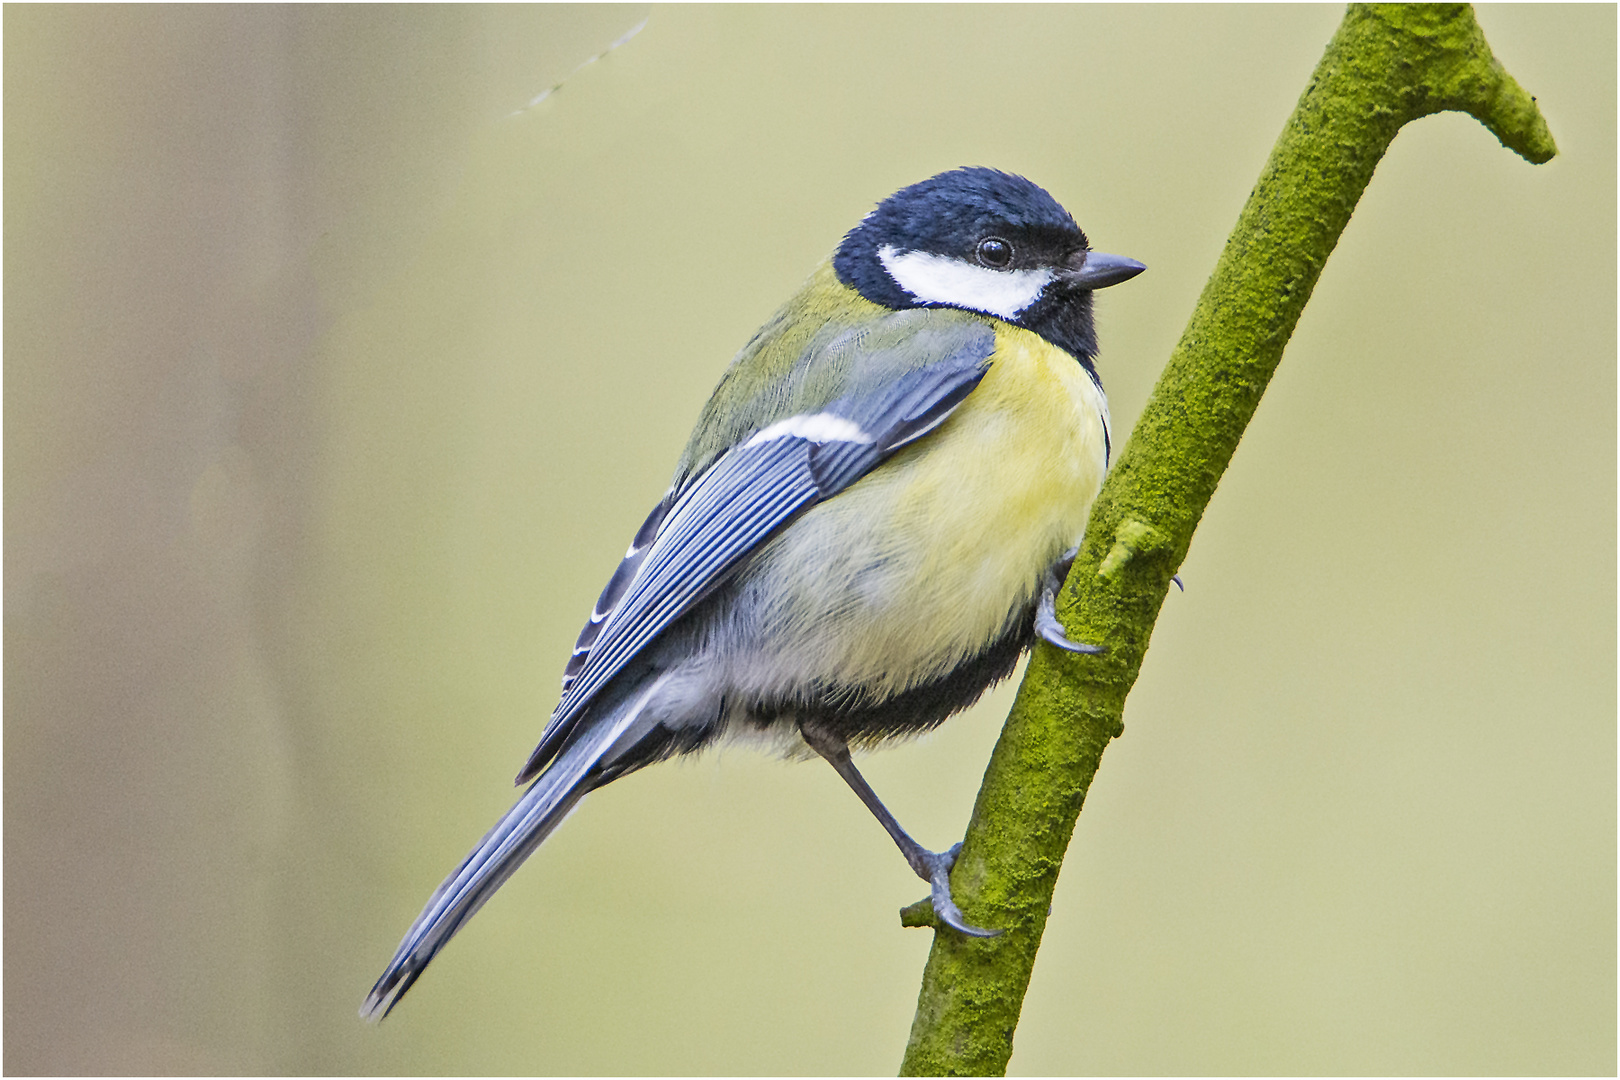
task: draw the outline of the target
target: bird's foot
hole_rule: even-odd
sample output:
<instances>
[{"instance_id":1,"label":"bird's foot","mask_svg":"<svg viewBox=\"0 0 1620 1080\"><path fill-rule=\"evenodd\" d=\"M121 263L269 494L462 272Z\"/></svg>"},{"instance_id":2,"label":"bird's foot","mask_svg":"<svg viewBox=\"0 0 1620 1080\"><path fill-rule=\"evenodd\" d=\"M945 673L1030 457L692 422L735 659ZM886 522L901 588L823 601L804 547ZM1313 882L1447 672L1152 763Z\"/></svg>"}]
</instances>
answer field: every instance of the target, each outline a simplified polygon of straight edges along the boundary
<instances>
[{"instance_id":1,"label":"bird's foot","mask_svg":"<svg viewBox=\"0 0 1620 1080\"><path fill-rule=\"evenodd\" d=\"M801 723L800 731L807 744L829 762L885 828L914 872L930 885L932 906L937 920L968 936L991 937L999 935L1001 931L978 928L968 924L951 896L949 874L963 846L959 843L943 852L933 852L921 846L900 826L853 764L846 741L841 736L812 723Z\"/></svg>"},{"instance_id":2,"label":"bird's foot","mask_svg":"<svg viewBox=\"0 0 1620 1080\"><path fill-rule=\"evenodd\" d=\"M1056 594L1078 552L1078 548L1070 548L1044 574L1041 594L1037 604L1034 626L1037 636L1058 648L1075 653L1094 655L1106 652L1106 647L1076 642L1069 639L1055 615Z\"/></svg>"},{"instance_id":3,"label":"bird's foot","mask_svg":"<svg viewBox=\"0 0 1620 1080\"><path fill-rule=\"evenodd\" d=\"M964 935L983 938L999 936L1003 931L976 927L968 923L955 903L950 890L949 875L963 845L958 843L943 852L921 851L923 866L913 864L919 875L929 882L931 889L931 902L936 918Z\"/></svg>"}]
</instances>

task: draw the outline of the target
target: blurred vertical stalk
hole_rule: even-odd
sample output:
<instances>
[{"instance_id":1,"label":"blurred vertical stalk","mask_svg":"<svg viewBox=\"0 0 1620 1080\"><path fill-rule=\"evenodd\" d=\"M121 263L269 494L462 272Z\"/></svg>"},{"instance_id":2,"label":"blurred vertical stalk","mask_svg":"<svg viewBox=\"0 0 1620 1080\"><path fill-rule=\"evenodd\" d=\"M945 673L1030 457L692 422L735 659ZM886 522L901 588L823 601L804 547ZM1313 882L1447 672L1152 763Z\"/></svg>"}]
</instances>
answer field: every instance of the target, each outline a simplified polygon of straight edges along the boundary
<instances>
[{"instance_id":1,"label":"blurred vertical stalk","mask_svg":"<svg viewBox=\"0 0 1620 1080\"><path fill-rule=\"evenodd\" d=\"M1272 152L1173 355L1091 514L1086 538L1060 598L1059 614L1074 639L1108 644L1102 657L1077 657L1038 645L986 773L952 880L970 922L1007 931L994 939L971 939L939 929L927 965L901 1075L990 1075L1004 1072L1059 870L1087 790L1107 743L1121 732L1124 700L1137 677L1160 607L1205 508L1262 396L1316 281L1384 152L1405 123L1452 109L1475 116L1508 148L1539 165L1557 150L1534 99L1499 65L1467 5L1351 5ZM907 926L932 924L926 900L902 913Z\"/></svg>"}]
</instances>

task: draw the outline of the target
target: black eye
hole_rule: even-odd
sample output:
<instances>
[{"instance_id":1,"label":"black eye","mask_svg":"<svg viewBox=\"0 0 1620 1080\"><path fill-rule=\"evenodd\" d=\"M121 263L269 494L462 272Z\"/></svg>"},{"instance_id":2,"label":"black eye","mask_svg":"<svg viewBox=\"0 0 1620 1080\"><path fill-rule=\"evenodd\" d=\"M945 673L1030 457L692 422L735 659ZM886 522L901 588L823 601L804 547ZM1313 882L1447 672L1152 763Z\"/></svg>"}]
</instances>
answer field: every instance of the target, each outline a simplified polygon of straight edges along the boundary
<instances>
[{"instance_id":1,"label":"black eye","mask_svg":"<svg viewBox=\"0 0 1620 1080\"><path fill-rule=\"evenodd\" d=\"M980 242L977 249L977 257L983 265L997 269L1004 269L1009 266L1013 258L1013 249L1010 243L998 237L989 237Z\"/></svg>"}]
</instances>

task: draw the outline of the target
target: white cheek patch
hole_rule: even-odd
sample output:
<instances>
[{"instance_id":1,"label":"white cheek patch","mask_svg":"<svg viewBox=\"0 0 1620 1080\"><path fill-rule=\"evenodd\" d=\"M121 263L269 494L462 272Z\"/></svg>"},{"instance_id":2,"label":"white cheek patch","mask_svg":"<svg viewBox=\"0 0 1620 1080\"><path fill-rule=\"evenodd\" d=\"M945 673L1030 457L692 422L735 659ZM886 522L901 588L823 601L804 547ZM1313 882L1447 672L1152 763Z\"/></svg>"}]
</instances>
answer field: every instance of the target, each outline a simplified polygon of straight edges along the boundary
<instances>
[{"instance_id":1,"label":"white cheek patch","mask_svg":"<svg viewBox=\"0 0 1620 1080\"><path fill-rule=\"evenodd\" d=\"M1039 299L1044 289L1054 278L1049 269L998 271L950 257L919 251L903 252L891 245L884 245L878 253L882 265L897 285L921 302L945 304L1011 319Z\"/></svg>"},{"instance_id":2,"label":"white cheek patch","mask_svg":"<svg viewBox=\"0 0 1620 1080\"><path fill-rule=\"evenodd\" d=\"M795 437L819 444L832 441L871 444L875 439L850 420L830 413L817 413L790 417L761 430L743 444L744 448L752 447L775 439Z\"/></svg>"}]
</instances>

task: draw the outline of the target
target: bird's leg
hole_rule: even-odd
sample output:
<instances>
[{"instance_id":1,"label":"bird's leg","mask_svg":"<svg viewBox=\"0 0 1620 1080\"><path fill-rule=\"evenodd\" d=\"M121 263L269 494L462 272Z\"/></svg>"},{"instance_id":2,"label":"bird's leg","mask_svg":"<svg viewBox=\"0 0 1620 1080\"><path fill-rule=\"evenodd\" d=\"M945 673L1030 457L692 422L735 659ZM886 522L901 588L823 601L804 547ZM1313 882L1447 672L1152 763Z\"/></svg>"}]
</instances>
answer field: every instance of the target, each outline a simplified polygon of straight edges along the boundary
<instances>
[{"instance_id":1,"label":"bird's leg","mask_svg":"<svg viewBox=\"0 0 1620 1080\"><path fill-rule=\"evenodd\" d=\"M1105 647L1075 642L1067 637L1055 614L1056 593L1061 586L1078 551L1076 546L1065 551L1055 563L1044 571L1042 589L1035 614L1034 625L1037 636L1060 649L1081 654L1100 654L1106 651Z\"/></svg>"},{"instance_id":2,"label":"bird's leg","mask_svg":"<svg viewBox=\"0 0 1620 1080\"><path fill-rule=\"evenodd\" d=\"M854 766L846 740L811 724L801 724L801 732L807 744L829 762L888 832L915 873L930 885L933 908L939 920L966 935L978 937L998 936L1002 931L978 928L967 923L953 900L950 889L949 874L961 848L960 842L944 852L933 852L923 847L905 831Z\"/></svg>"}]
</instances>

